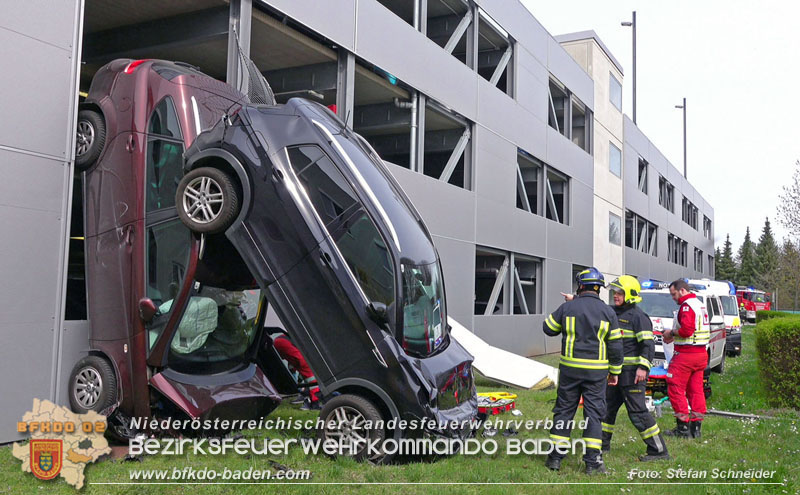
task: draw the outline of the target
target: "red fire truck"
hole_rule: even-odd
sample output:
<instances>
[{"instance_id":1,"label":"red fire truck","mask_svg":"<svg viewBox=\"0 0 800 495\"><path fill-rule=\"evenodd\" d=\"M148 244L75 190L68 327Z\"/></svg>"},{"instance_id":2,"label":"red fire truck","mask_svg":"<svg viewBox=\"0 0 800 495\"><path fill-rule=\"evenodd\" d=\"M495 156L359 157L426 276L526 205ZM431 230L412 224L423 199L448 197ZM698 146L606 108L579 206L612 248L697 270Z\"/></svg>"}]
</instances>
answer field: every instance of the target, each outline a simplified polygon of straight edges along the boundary
<instances>
[{"instance_id":1,"label":"red fire truck","mask_svg":"<svg viewBox=\"0 0 800 495\"><path fill-rule=\"evenodd\" d=\"M756 315L756 311L771 309L771 294L765 292L751 287L738 286L736 292L737 303L742 314L743 312L743 318L755 323Z\"/></svg>"}]
</instances>

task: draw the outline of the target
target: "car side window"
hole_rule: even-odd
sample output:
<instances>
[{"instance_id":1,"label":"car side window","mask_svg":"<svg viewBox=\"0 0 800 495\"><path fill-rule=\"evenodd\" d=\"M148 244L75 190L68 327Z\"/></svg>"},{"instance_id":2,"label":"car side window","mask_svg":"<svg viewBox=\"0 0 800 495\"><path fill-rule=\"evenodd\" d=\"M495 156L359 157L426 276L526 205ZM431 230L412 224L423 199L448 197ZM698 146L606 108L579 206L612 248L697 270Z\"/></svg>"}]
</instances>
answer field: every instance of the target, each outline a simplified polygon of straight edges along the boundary
<instances>
[{"instance_id":1,"label":"car side window","mask_svg":"<svg viewBox=\"0 0 800 495\"><path fill-rule=\"evenodd\" d=\"M146 212L175 207L175 196L178 184L183 175L183 157L184 145L176 111L171 97L167 96L157 105L150 118L148 125L148 131L146 157Z\"/></svg>"},{"instance_id":2,"label":"car side window","mask_svg":"<svg viewBox=\"0 0 800 495\"><path fill-rule=\"evenodd\" d=\"M146 227L146 251L145 255L146 271L146 296L153 301L158 310L157 315L147 327L149 348L151 348L163 330L173 309L173 303L179 292L188 266L191 249L191 234L189 230L178 218Z\"/></svg>"},{"instance_id":3,"label":"car side window","mask_svg":"<svg viewBox=\"0 0 800 495\"><path fill-rule=\"evenodd\" d=\"M303 186L308 197L331 236L367 298L373 302L382 302L388 306L395 301L394 268L385 242L346 179L326 154L318 146L298 146L287 149L292 168Z\"/></svg>"}]
</instances>

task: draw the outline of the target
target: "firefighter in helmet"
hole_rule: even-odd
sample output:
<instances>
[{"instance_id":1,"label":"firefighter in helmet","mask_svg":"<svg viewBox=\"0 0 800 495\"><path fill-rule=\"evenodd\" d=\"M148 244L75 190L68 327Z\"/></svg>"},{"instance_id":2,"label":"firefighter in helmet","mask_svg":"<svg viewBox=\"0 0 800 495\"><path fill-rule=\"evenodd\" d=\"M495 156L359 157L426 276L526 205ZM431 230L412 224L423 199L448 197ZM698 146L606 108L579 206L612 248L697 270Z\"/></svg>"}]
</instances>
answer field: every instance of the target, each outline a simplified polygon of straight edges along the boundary
<instances>
[{"instance_id":1,"label":"firefighter in helmet","mask_svg":"<svg viewBox=\"0 0 800 495\"><path fill-rule=\"evenodd\" d=\"M549 336L562 335L558 390L550 436L556 447L548 456L546 466L552 470L558 470L570 444L571 424L582 395L587 425L583 433L586 449L583 459L586 465L586 474L607 473L601 454L601 423L606 413L606 383L616 385L623 363L622 337L615 312L599 298L599 289L605 286L603 274L593 267L577 273L578 295L573 300L565 302L545 319L542 330Z\"/></svg>"},{"instance_id":2,"label":"firefighter in helmet","mask_svg":"<svg viewBox=\"0 0 800 495\"><path fill-rule=\"evenodd\" d=\"M649 317L636 305L643 300L640 295L641 287L637 279L633 276L623 275L612 282L609 287L613 295L614 307L622 334L624 356L622 369L617 386L608 386L606 396L607 412L602 424L602 448L605 453L609 450L619 408L624 403L631 421L638 431L647 448L646 453L638 458L642 461L651 461L670 458L659 428L654 419L647 409L645 399L645 387L654 353L654 345L652 327Z\"/></svg>"}]
</instances>

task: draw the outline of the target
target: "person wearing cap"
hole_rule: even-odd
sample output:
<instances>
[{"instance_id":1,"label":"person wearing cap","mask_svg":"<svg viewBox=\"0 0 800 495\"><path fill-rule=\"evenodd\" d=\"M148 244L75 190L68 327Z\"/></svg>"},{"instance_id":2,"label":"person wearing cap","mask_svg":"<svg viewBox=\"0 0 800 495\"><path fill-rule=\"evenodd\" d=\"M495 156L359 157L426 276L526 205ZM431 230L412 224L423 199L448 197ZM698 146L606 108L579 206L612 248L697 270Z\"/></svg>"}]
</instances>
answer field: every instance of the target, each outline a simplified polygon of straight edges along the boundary
<instances>
[{"instance_id":1,"label":"person wearing cap","mask_svg":"<svg viewBox=\"0 0 800 495\"><path fill-rule=\"evenodd\" d=\"M617 385L608 387L606 392L607 412L602 424L602 452L609 451L619 409L624 402L630 420L639 433L646 446L646 453L639 457L640 461L652 461L670 458L657 423L646 407L645 388L654 353L652 325L649 316L636 305L642 301L640 284L634 276L624 275L611 282L609 288L613 295L614 308L621 329L624 356L622 370Z\"/></svg>"},{"instance_id":2,"label":"person wearing cap","mask_svg":"<svg viewBox=\"0 0 800 495\"><path fill-rule=\"evenodd\" d=\"M622 370L623 359L622 338L616 315L612 309L599 299L599 289L605 286L603 274L593 267L577 273L578 295L571 301L565 302L546 318L543 324L543 332L549 336L561 335L562 339L558 387L550 438L558 447L549 454L545 466L557 472L565 455L561 449L570 445L571 424L582 396L587 425L582 435L586 448L583 458L586 466L586 474L608 473L601 456L601 423L606 413L606 383L615 385Z\"/></svg>"}]
</instances>

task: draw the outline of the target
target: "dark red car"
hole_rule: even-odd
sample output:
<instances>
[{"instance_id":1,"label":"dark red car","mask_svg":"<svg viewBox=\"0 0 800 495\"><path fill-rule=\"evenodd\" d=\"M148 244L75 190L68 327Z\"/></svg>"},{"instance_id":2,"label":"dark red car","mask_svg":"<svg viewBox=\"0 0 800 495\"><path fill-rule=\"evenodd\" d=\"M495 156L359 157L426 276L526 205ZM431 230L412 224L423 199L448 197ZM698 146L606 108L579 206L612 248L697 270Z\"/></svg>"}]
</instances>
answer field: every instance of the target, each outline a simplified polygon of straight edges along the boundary
<instances>
[{"instance_id":1,"label":"dark red car","mask_svg":"<svg viewBox=\"0 0 800 495\"><path fill-rule=\"evenodd\" d=\"M114 426L120 427L131 416L151 416L153 409L177 407L192 417L259 417L275 408L281 398L254 360L266 312L258 286L246 270L237 271L229 252L223 264L214 258L216 247L195 237L178 217L174 194L183 174L183 153L201 131L211 127L244 98L235 89L183 64L151 60L116 60L103 67L95 76L85 102L80 107L77 128L76 166L85 171L85 241L89 322L89 355L76 364L69 381L69 400L74 411L116 411ZM219 265L231 269L219 274Z\"/></svg>"}]
</instances>

